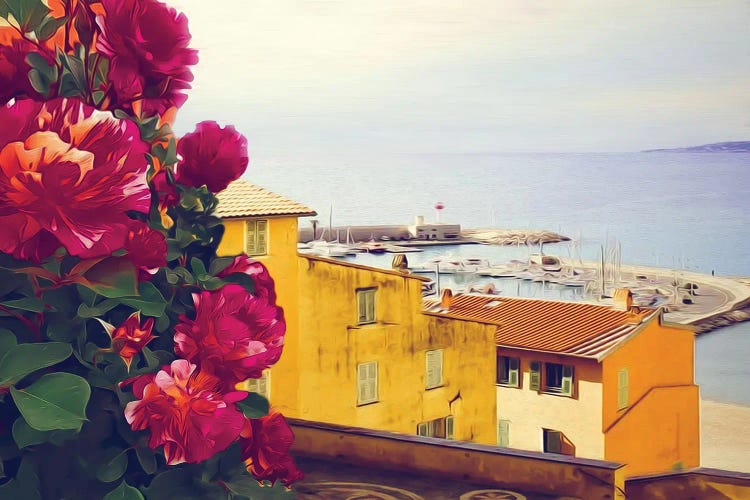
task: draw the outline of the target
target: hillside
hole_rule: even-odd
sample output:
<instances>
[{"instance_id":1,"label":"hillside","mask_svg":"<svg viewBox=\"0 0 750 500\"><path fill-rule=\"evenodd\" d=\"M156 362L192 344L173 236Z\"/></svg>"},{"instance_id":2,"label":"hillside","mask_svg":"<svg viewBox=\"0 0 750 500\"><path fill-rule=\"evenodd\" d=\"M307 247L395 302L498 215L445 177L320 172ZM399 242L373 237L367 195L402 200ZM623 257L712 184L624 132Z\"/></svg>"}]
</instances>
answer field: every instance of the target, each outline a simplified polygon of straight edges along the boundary
<instances>
[{"instance_id":1,"label":"hillside","mask_svg":"<svg viewBox=\"0 0 750 500\"><path fill-rule=\"evenodd\" d=\"M646 150L642 152L681 152L712 153L718 152L743 153L750 153L750 141L732 141L730 142L724 142L714 143L697 146L680 148L666 149L656 149Z\"/></svg>"}]
</instances>

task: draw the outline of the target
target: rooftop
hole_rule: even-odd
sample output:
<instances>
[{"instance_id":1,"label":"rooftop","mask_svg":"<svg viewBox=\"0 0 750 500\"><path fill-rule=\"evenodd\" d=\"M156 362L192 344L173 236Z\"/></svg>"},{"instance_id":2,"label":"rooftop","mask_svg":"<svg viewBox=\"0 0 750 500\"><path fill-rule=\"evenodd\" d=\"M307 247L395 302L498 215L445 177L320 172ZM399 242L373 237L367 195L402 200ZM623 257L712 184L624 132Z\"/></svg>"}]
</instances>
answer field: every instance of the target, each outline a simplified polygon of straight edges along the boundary
<instances>
[{"instance_id":1,"label":"rooftop","mask_svg":"<svg viewBox=\"0 0 750 500\"><path fill-rule=\"evenodd\" d=\"M314 210L302 204L284 197L258 186L243 180L236 180L223 191L218 194L219 203L216 211L216 215L223 218L240 217L271 216L284 216L289 215L301 217L317 215Z\"/></svg>"},{"instance_id":2,"label":"rooftop","mask_svg":"<svg viewBox=\"0 0 750 500\"><path fill-rule=\"evenodd\" d=\"M633 333L639 325L658 312L654 310L633 307L626 311L619 311L607 306L591 304L533 299L511 298L474 294L461 294L453 297L448 308L441 307L440 300L425 300L427 310L459 318L485 322L498 325L495 337L498 346L509 347L587 357L600 359L613 347Z\"/></svg>"}]
</instances>

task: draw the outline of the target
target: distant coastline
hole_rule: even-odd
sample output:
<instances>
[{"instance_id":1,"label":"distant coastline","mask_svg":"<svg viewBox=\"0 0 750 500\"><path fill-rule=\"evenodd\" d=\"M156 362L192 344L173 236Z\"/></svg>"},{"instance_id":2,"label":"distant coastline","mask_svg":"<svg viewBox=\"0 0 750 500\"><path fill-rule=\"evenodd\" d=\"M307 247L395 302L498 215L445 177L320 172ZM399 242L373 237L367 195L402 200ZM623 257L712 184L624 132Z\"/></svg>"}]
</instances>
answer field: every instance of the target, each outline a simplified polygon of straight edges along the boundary
<instances>
[{"instance_id":1,"label":"distant coastline","mask_svg":"<svg viewBox=\"0 0 750 500\"><path fill-rule=\"evenodd\" d=\"M641 152L650 153L656 152L701 153L750 153L750 141L732 141L728 142L723 142L707 144L697 146L678 148L644 150Z\"/></svg>"}]
</instances>

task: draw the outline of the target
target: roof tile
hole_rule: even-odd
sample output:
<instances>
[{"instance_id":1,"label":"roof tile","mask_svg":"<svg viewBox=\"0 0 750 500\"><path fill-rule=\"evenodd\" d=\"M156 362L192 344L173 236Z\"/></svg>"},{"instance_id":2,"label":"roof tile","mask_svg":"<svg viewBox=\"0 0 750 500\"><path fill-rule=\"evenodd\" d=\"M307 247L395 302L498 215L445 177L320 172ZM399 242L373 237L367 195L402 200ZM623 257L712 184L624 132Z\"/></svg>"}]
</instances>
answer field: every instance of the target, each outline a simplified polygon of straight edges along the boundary
<instances>
[{"instance_id":1,"label":"roof tile","mask_svg":"<svg viewBox=\"0 0 750 500\"><path fill-rule=\"evenodd\" d=\"M225 218L238 217L271 216L289 215L300 216L312 216L317 214L314 210L306 206L243 180L236 180L223 191L218 194L219 203L216 212L217 216Z\"/></svg>"},{"instance_id":2,"label":"roof tile","mask_svg":"<svg viewBox=\"0 0 750 500\"><path fill-rule=\"evenodd\" d=\"M428 310L445 313L455 317L497 324L495 340L498 346L502 346L598 358L633 332L632 331L656 310L633 308L629 311L619 311L607 306L533 299L511 298L471 294L454 295L449 309L441 309L439 300L428 300L424 302Z\"/></svg>"}]
</instances>

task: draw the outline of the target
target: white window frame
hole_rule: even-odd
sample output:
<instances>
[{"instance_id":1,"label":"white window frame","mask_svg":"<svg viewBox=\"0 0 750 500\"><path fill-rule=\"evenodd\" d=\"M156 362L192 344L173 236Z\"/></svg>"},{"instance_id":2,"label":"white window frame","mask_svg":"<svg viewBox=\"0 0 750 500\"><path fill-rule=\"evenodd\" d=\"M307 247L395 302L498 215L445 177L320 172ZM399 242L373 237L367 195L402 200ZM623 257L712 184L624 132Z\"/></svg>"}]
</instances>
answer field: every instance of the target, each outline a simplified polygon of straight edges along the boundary
<instances>
[{"instance_id":1,"label":"white window frame","mask_svg":"<svg viewBox=\"0 0 750 500\"><path fill-rule=\"evenodd\" d=\"M256 393L262 396L268 400L270 400L271 385L270 378L270 370L266 369L268 370L264 370L260 378L256 379L248 379L246 383L247 391Z\"/></svg>"},{"instance_id":2,"label":"white window frame","mask_svg":"<svg viewBox=\"0 0 750 500\"><path fill-rule=\"evenodd\" d=\"M360 325L372 324L377 321L376 314L376 296L377 288L374 287L370 288L356 289L357 305L357 324Z\"/></svg>"},{"instance_id":3,"label":"white window frame","mask_svg":"<svg viewBox=\"0 0 750 500\"><path fill-rule=\"evenodd\" d=\"M497 356L496 367L496 385L516 388L520 387L520 359L512 357L499 355L501 356Z\"/></svg>"},{"instance_id":4,"label":"white window frame","mask_svg":"<svg viewBox=\"0 0 750 500\"><path fill-rule=\"evenodd\" d=\"M363 405L378 402L378 365L377 361L372 361L357 364L357 405Z\"/></svg>"},{"instance_id":5,"label":"white window frame","mask_svg":"<svg viewBox=\"0 0 750 500\"><path fill-rule=\"evenodd\" d=\"M428 350L425 354L425 363L426 369L425 373L426 389L427 390L443 386L443 349L438 349L434 350Z\"/></svg>"},{"instance_id":6,"label":"white window frame","mask_svg":"<svg viewBox=\"0 0 750 500\"><path fill-rule=\"evenodd\" d=\"M249 256L262 256L268 254L268 245L269 225L267 219L247 219L245 222L245 253ZM251 235L251 227L252 229L252 238Z\"/></svg>"}]
</instances>

